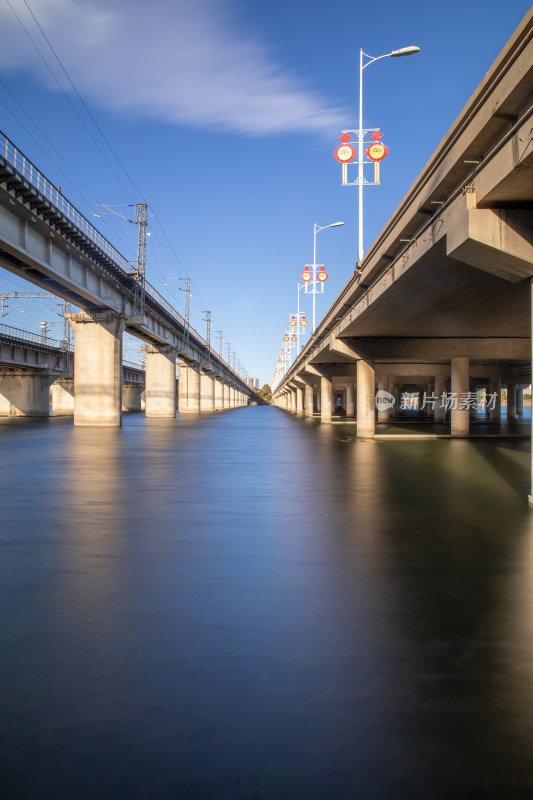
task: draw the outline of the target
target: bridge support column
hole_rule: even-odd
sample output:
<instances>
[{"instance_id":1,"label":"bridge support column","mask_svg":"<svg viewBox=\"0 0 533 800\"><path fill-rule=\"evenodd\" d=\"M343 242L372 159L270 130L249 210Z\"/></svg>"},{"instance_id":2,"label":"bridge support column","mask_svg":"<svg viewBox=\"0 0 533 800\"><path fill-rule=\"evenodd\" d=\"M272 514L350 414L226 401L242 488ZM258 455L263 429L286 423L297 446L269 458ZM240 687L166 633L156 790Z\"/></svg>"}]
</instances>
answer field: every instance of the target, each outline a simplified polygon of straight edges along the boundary
<instances>
[{"instance_id":1,"label":"bridge support column","mask_svg":"<svg viewBox=\"0 0 533 800\"><path fill-rule=\"evenodd\" d=\"M224 383L223 386L223 405L224 409L228 409L230 406L230 388L228 384Z\"/></svg>"},{"instance_id":2,"label":"bridge support column","mask_svg":"<svg viewBox=\"0 0 533 800\"><path fill-rule=\"evenodd\" d=\"M224 387L223 383L219 380L215 378L214 385L214 397L215 409L216 411L223 410L224 406Z\"/></svg>"},{"instance_id":3,"label":"bridge support column","mask_svg":"<svg viewBox=\"0 0 533 800\"><path fill-rule=\"evenodd\" d=\"M314 408L314 387L311 385L306 385L304 391L305 416L313 418Z\"/></svg>"},{"instance_id":4,"label":"bridge support column","mask_svg":"<svg viewBox=\"0 0 533 800\"><path fill-rule=\"evenodd\" d=\"M50 410L50 387L57 376L41 370L24 371L18 370L2 370L0 374L0 416L14 417L19 416L49 416Z\"/></svg>"},{"instance_id":5,"label":"bridge support column","mask_svg":"<svg viewBox=\"0 0 533 800\"><path fill-rule=\"evenodd\" d=\"M389 405L385 408L378 409L377 414L377 423L388 423L390 410ZM388 377L378 378L378 391L388 392L389 386L389 382Z\"/></svg>"},{"instance_id":6,"label":"bridge support column","mask_svg":"<svg viewBox=\"0 0 533 800\"><path fill-rule=\"evenodd\" d=\"M446 378L443 376L435 376L434 392L436 399L434 413L434 422L437 424L444 424L446 415L446 400L445 396L446 388Z\"/></svg>"},{"instance_id":7,"label":"bridge support column","mask_svg":"<svg viewBox=\"0 0 533 800\"><path fill-rule=\"evenodd\" d=\"M357 438L373 438L375 434L375 371L373 362L360 359L357 364Z\"/></svg>"},{"instance_id":8,"label":"bridge support column","mask_svg":"<svg viewBox=\"0 0 533 800\"><path fill-rule=\"evenodd\" d=\"M333 384L331 378L322 376L320 380L320 405L321 423L331 423L332 419L333 393Z\"/></svg>"},{"instance_id":9,"label":"bridge support column","mask_svg":"<svg viewBox=\"0 0 533 800\"><path fill-rule=\"evenodd\" d=\"M55 381L51 387L51 396L52 412L59 414L74 414L74 378L62 378Z\"/></svg>"},{"instance_id":10,"label":"bridge support column","mask_svg":"<svg viewBox=\"0 0 533 800\"><path fill-rule=\"evenodd\" d=\"M469 407L461 408L464 404L464 396L469 392L469 359L466 357L457 357L451 359L451 386L452 396L451 419L451 435L454 437L468 437L469 433Z\"/></svg>"},{"instance_id":11,"label":"bridge support column","mask_svg":"<svg viewBox=\"0 0 533 800\"><path fill-rule=\"evenodd\" d=\"M490 415L489 417L490 423L501 423L501 377L490 377L490 393L491 397L489 397L490 409Z\"/></svg>"},{"instance_id":12,"label":"bridge support column","mask_svg":"<svg viewBox=\"0 0 533 800\"><path fill-rule=\"evenodd\" d=\"M516 388L515 384L507 384L507 419L511 421L516 420Z\"/></svg>"},{"instance_id":13,"label":"bridge support column","mask_svg":"<svg viewBox=\"0 0 533 800\"><path fill-rule=\"evenodd\" d=\"M470 421L477 419L477 393L478 389L477 385L476 380L470 380L469 385L470 398L475 398L475 402L469 403L469 417Z\"/></svg>"},{"instance_id":14,"label":"bridge support column","mask_svg":"<svg viewBox=\"0 0 533 800\"><path fill-rule=\"evenodd\" d=\"M394 376L389 378L389 392L394 398L394 404L393 408L394 410L393 415L398 417L399 411L399 404L400 400L399 385Z\"/></svg>"},{"instance_id":15,"label":"bridge support column","mask_svg":"<svg viewBox=\"0 0 533 800\"><path fill-rule=\"evenodd\" d=\"M516 385L516 414L519 416L523 416L523 397L524 385Z\"/></svg>"},{"instance_id":16,"label":"bridge support column","mask_svg":"<svg viewBox=\"0 0 533 800\"><path fill-rule=\"evenodd\" d=\"M346 417L354 418L355 414L354 393L354 388L353 384L349 381L346 386Z\"/></svg>"},{"instance_id":17,"label":"bridge support column","mask_svg":"<svg viewBox=\"0 0 533 800\"><path fill-rule=\"evenodd\" d=\"M174 348L168 347L148 347L143 349L146 360L146 374L145 411L146 417L153 417L174 418L176 411L176 352Z\"/></svg>"},{"instance_id":18,"label":"bridge support column","mask_svg":"<svg viewBox=\"0 0 533 800\"><path fill-rule=\"evenodd\" d=\"M120 426L122 422L122 336L125 328L126 320L124 316L110 312L97 313L93 315L84 312L66 315L74 331L75 337L74 402L74 426Z\"/></svg>"},{"instance_id":19,"label":"bridge support column","mask_svg":"<svg viewBox=\"0 0 533 800\"><path fill-rule=\"evenodd\" d=\"M200 378L200 412L213 412L215 409L215 381L212 373L206 372L202 372Z\"/></svg>"},{"instance_id":20,"label":"bridge support column","mask_svg":"<svg viewBox=\"0 0 533 800\"><path fill-rule=\"evenodd\" d=\"M183 364L179 364L179 390L178 409L179 413L200 413L200 366L191 366Z\"/></svg>"},{"instance_id":21,"label":"bridge support column","mask_svg":"<svg viewBox=\"0 0 533 800\"><path fill-rule=\"evenodd\" d=\"M296 412L299 416L304 413L303 400L303 389L297 386L296 393Z\"/></svg>"},{"instance_id":22,"label":"bridge support column","mask_svg":"<svg viewBox=\"0 0 533 800\"><path fill-rule=\"evenodd\" d=\"M142 395L145 389L145 388L142 384L124 383L122 389L122 411L131 412L142 411Z\"/></svg>"}]
</instances>

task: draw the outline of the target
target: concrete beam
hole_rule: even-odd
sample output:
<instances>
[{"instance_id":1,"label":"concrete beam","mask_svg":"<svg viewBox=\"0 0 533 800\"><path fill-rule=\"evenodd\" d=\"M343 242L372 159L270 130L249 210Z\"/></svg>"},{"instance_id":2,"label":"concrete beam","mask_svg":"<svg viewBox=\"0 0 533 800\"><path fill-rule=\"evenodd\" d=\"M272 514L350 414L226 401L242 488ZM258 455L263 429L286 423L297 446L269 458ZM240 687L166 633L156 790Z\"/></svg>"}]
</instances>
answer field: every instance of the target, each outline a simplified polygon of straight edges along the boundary
<instances>
[{"instance_id":1,"label":"concrete beam","mask_svg":"<svg viewBox=\"0 0 533 800\"><path fill-rule=\"evenodd\" d=\"M401 359L412 362L420 361L428 363L441 361L446 362L455 357L467 357L472 360L484 359L491 361L529 360L531 355L530 338L514 337L491 337L481 338L463 337L459 338L451 337L426 338L412 337L394 338L384 337L378 337L361 340L349 340L351 342L355 341L355 347L361 342L363 351L371 354L375 360L394 359ZM320 368L325 367L321 363Z\"/></svg>"},{"instance_id":2,"label":"concrete beam","mask_svg":"<svg viewBox=\"0 0 533 800\"><path fill-rule=\"evenodd\" d=\"M450 216L446 245L447 254L453 258L512 282L518 282L533 275L533 244L531 240L533 229L533 209L480 209L476 207L476 193L467 193L456 198L450 208Z\"/></svg>"}]
</instances>

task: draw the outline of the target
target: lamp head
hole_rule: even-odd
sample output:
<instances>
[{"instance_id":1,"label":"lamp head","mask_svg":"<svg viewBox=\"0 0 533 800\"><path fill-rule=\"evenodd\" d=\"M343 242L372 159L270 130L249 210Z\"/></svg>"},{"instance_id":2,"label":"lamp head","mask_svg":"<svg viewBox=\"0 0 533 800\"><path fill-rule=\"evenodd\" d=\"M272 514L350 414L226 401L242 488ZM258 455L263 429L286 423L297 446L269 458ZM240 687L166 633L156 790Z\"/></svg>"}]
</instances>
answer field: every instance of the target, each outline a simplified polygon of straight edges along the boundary
<instances>
[{"instance_id":1,"label":"lamp head","mask_svg":"<svg viewBox=\"0 0 533 800\"><path fill-rule=\"evenodd\" d=\"M341 226L345 224L344 222L336 222L331 224L327 227L334 227Z\"/></svg>"},{"instance_id":2,"label":"lamp head","mask_svg":"<svg viewBox=\"0 0 533 800\"><path fill-rule=\"evenodd\" d=\"M392 57L399 57L411 55L419 52L420 48L416 46L408 46L391 52L390 55Z\"/></svg>"}]
</instances>

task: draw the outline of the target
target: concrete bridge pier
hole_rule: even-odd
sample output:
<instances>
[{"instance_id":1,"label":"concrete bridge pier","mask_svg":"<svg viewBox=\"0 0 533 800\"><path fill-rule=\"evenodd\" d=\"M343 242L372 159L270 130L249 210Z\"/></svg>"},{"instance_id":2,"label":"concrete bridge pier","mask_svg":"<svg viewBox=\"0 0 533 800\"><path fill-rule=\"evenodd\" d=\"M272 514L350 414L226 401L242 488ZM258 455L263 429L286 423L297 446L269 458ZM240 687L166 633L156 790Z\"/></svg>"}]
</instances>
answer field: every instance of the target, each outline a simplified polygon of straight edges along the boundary
<instances>
[{"instance_id":1,"label":"concrete bridge pier","mask_svg":"<svg viewBox=\"0 0 533 800\"><path fill-rule=\"evenodd\" d=\"M120 426L122 421L122 337L126 323L125 316L111 312L96 313L91 315L85 312L66 315L74 331L75 337L74 402L74 426Z\"/></svg>"},{"instance_id":2,"label":"concrete bridge pier","mask_svg":"<svg viewBox=\"0 0 533 800\"><path fill-rule=\"evenodd\" d=\"M306 417L312 418L314 413L314 388L312 385L306 384L304 391L304 412Z\"/></svg>"},{"instance_id":3,"label":"concrete bridge pier","mask_svg":"<svg viewBox=\"0 0 533 800\"><path fill-rule=\"evenodd\" d=\"M199 365L188 365L179 363L179 388L178 409L179 413L200 413L200 376L201 370Z\"/></svg>"},{"instance_id":4,"label":"concrete bridge pier","mask_svg":"<svg viewBox=\"0 0 533 800\"><path fill-rule=\"evenodd\" d=\"M378 409L377 414L377 423L388 423L390 410L389 407L382 409ZM388 392L389 388L389 381L388 377L380 377L377 382L377 387L378 391L384 391Z\"/></svg>"},{"instance_id":5,"label":"concrete bridge pier","mask_svg":"<svg viewBox=\"0 0 533 800\"><path fill-rule=\"evenodd\" d=\"M493 396L489 398L491 407L490 410L490 423L500 423L501 419L501 377L491 376L490 379L490 386L489 393ZM496 401L493 408L493 402L494 394L496 397Z\"/></svg>"},{"instance_id":6,"label":"concrete bridge pier","mask_svg":"<svg viewBox=\"0 0 533 800\"><path fill-rule=\"evenodd\" d=\"M301 416L304 412L303 389L297 386L296 391L296 413Z\"/></svg>"},{"instance_id":7,"label":"concrete bridge pier","mask_svg":"<svg viewBox=\"0 0 533 800\"><path fill-rule=\"evenodd\" d=\"M213 412L215 409L215 380L213 374L207 371L202 371L200 377L200 412Z\"/></svg>"},{"instance_id":8,"label":"concrete bridge pier","mask_svg":"<svg viewBox=\"0 0 533 800\"><path fill-rule=\"evenodd\" d=\"M463 398L469 391L469 361L468 357L456 357L451 359L451 388L452 394L451 417L451 435L454 437L469 437L469 411L468 407L460 407L465 404L461 402Z\"/></svg>"},{"instance_id":9,"label":"concrete bridge pier","mask_svg":"<svg viewBox=\"0 0 533 800\"><path fill-rule=\"evenodd\" d=\"M346 386L345 393L345 406L346 417L354 418L355 414L354 391L354 385L349 381Z\"/></svg>"},{"instance_id":10,"label":"concrete bridge pier","mask_svg":"<svg viewBox=\"0 0 533 800\"><path fill-rule=\"evenodd\" d=\"M332 419L333 405L333 383L331 377L321 376L320 381L320 405L321 423L331 423Z\"/></svg>"},{"instance_id":11,"label":"concrete bridge pier","mask_svg":"<svg viewBox=\"0 0 533 800\"><path fill-rule=\"evenodd\" d=\"M229 384L225 383L223 385L223 405L224 409L228 409L230 406L230 389Z\"/></svg>"},{"instance_id":12,"label":"concrete bridge pier","mask_svg":"<svg viewBox=\"0 0 533 800\"><path fill-rule=\"evenodd\" d=\"M446 417L446 377L438 374L434 379L434 392L436 399L434 413L434 422L437 424L444 424Z\"/></svg>"},{"instance_id":13,"label":"concrete bridge pier","mask_svg":"<svg viewBox=\"0 0 533 800\"><path fill-rule=\"evenodd\" d=\"M74 415L74 378L61 378L54 381L51 387L51 397L52 413Z\"/></svg>"},{"instance_id":14,"label":"concrete bridge pier","mask_svg":"<svg viewBox=\"0 0 533 800\"><path fill-rule=\"evenodd\" d=\"M122 389L122 412L137 412L142 410L142 398L145 388L142 384L130 383L124 383Z\"/></svg>"},{"instance_id":15,"label":"concrete bridge pier","mask_svg":"<svg viewBox=\"0 0 533 800\"><path fill-rule=\"evenodd\" d=\"M516 420L516 389L515 384L507 383L507 419L511 421Z\"/></svg>"},{"instance_id":16,"label":"concrete bridge pier","mask_svg":"<svg viewBox=\"0 0 533 800\"><path fill-rule=\"evenodd\" d=\"M57 375L41 370L32 370L28 371L18 370L1 370L0 375L0 416L14 417L19 416L49 416L50 410L50 387Z\"/></svg>"},{"instance_id":17,"label":"concrete bridge pier","mask_svg":"<svg viewBox=\"0 0 533 800\"><path fill-rule=\"evenodd\" d=\"M224 409L224 385L219 378L214 378L214 401L215 411L219 411Z\"/></svg>"},{"instance_id":18,"label":"concrete bridge pier","mask_svg":"<svg viewBox=\"0 0 533 800\"><path fill-rule=\"evenodd\" d=\"M174 418L176 406L176 350L171 347L148 347L143 349L146 361L145 413L147 417L153 417Z\"/></svg>"},{"instance_id":19,"label":"concrete bridge pier","mask_svg":"<svg viewBox=\"0 0 533 800\"><path fill-rule=\"evenodd\" d=\"M373 361L360 359L357 364L357 437L369 438L373 438L375 434L375 370Z\"/></svg>"},{"instance_id":20,"label":"concrete bridge pier","mask_svg":"<svg viewBox=\"0 0 533 800\"><path fill-rule=\"evenodd\" d=\"M292 386L289 386L287 398L288 405L287 409L290 413L294 413L295 407L295 403L294 392Z\"/></svg>"},{"instance_id":21,"label":"concrete bridge pier","mask_svg":"<svg viewBox=\"0 0 533 800\"><path fill-rule=\"evenodd\" d=\"M523 416L523 399L524 385L516 385L516 412L517 416Z\"/></svg>"}]
</instances>

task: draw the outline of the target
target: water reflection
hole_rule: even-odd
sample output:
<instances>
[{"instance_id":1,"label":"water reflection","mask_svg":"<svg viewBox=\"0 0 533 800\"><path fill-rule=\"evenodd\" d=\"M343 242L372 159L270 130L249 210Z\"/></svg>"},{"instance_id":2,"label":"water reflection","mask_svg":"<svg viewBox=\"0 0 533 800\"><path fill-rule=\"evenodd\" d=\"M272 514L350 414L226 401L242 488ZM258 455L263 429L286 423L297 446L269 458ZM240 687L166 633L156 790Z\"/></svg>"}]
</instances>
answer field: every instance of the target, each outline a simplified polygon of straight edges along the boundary
<instances>
[{"instance_id":1,"label":"water reflection","mask_svg":"<svg viewBox=\"0 0 533 800\"><path fill-rule=\"evenodd\" d=\"M249 408L223 414L166 421L128 415L121 431L76 429L63 421L0 428L0 482L4 515L1 533L6 565L3 646L6 796L17 798L230 798L381 799L518 798L531 796L533 777L530 755L533 746L532 517L525 506L528 478L526 444L455 441L353 442L341 426L316 426L271 408Z\"/></svg>"}]
</instances>

